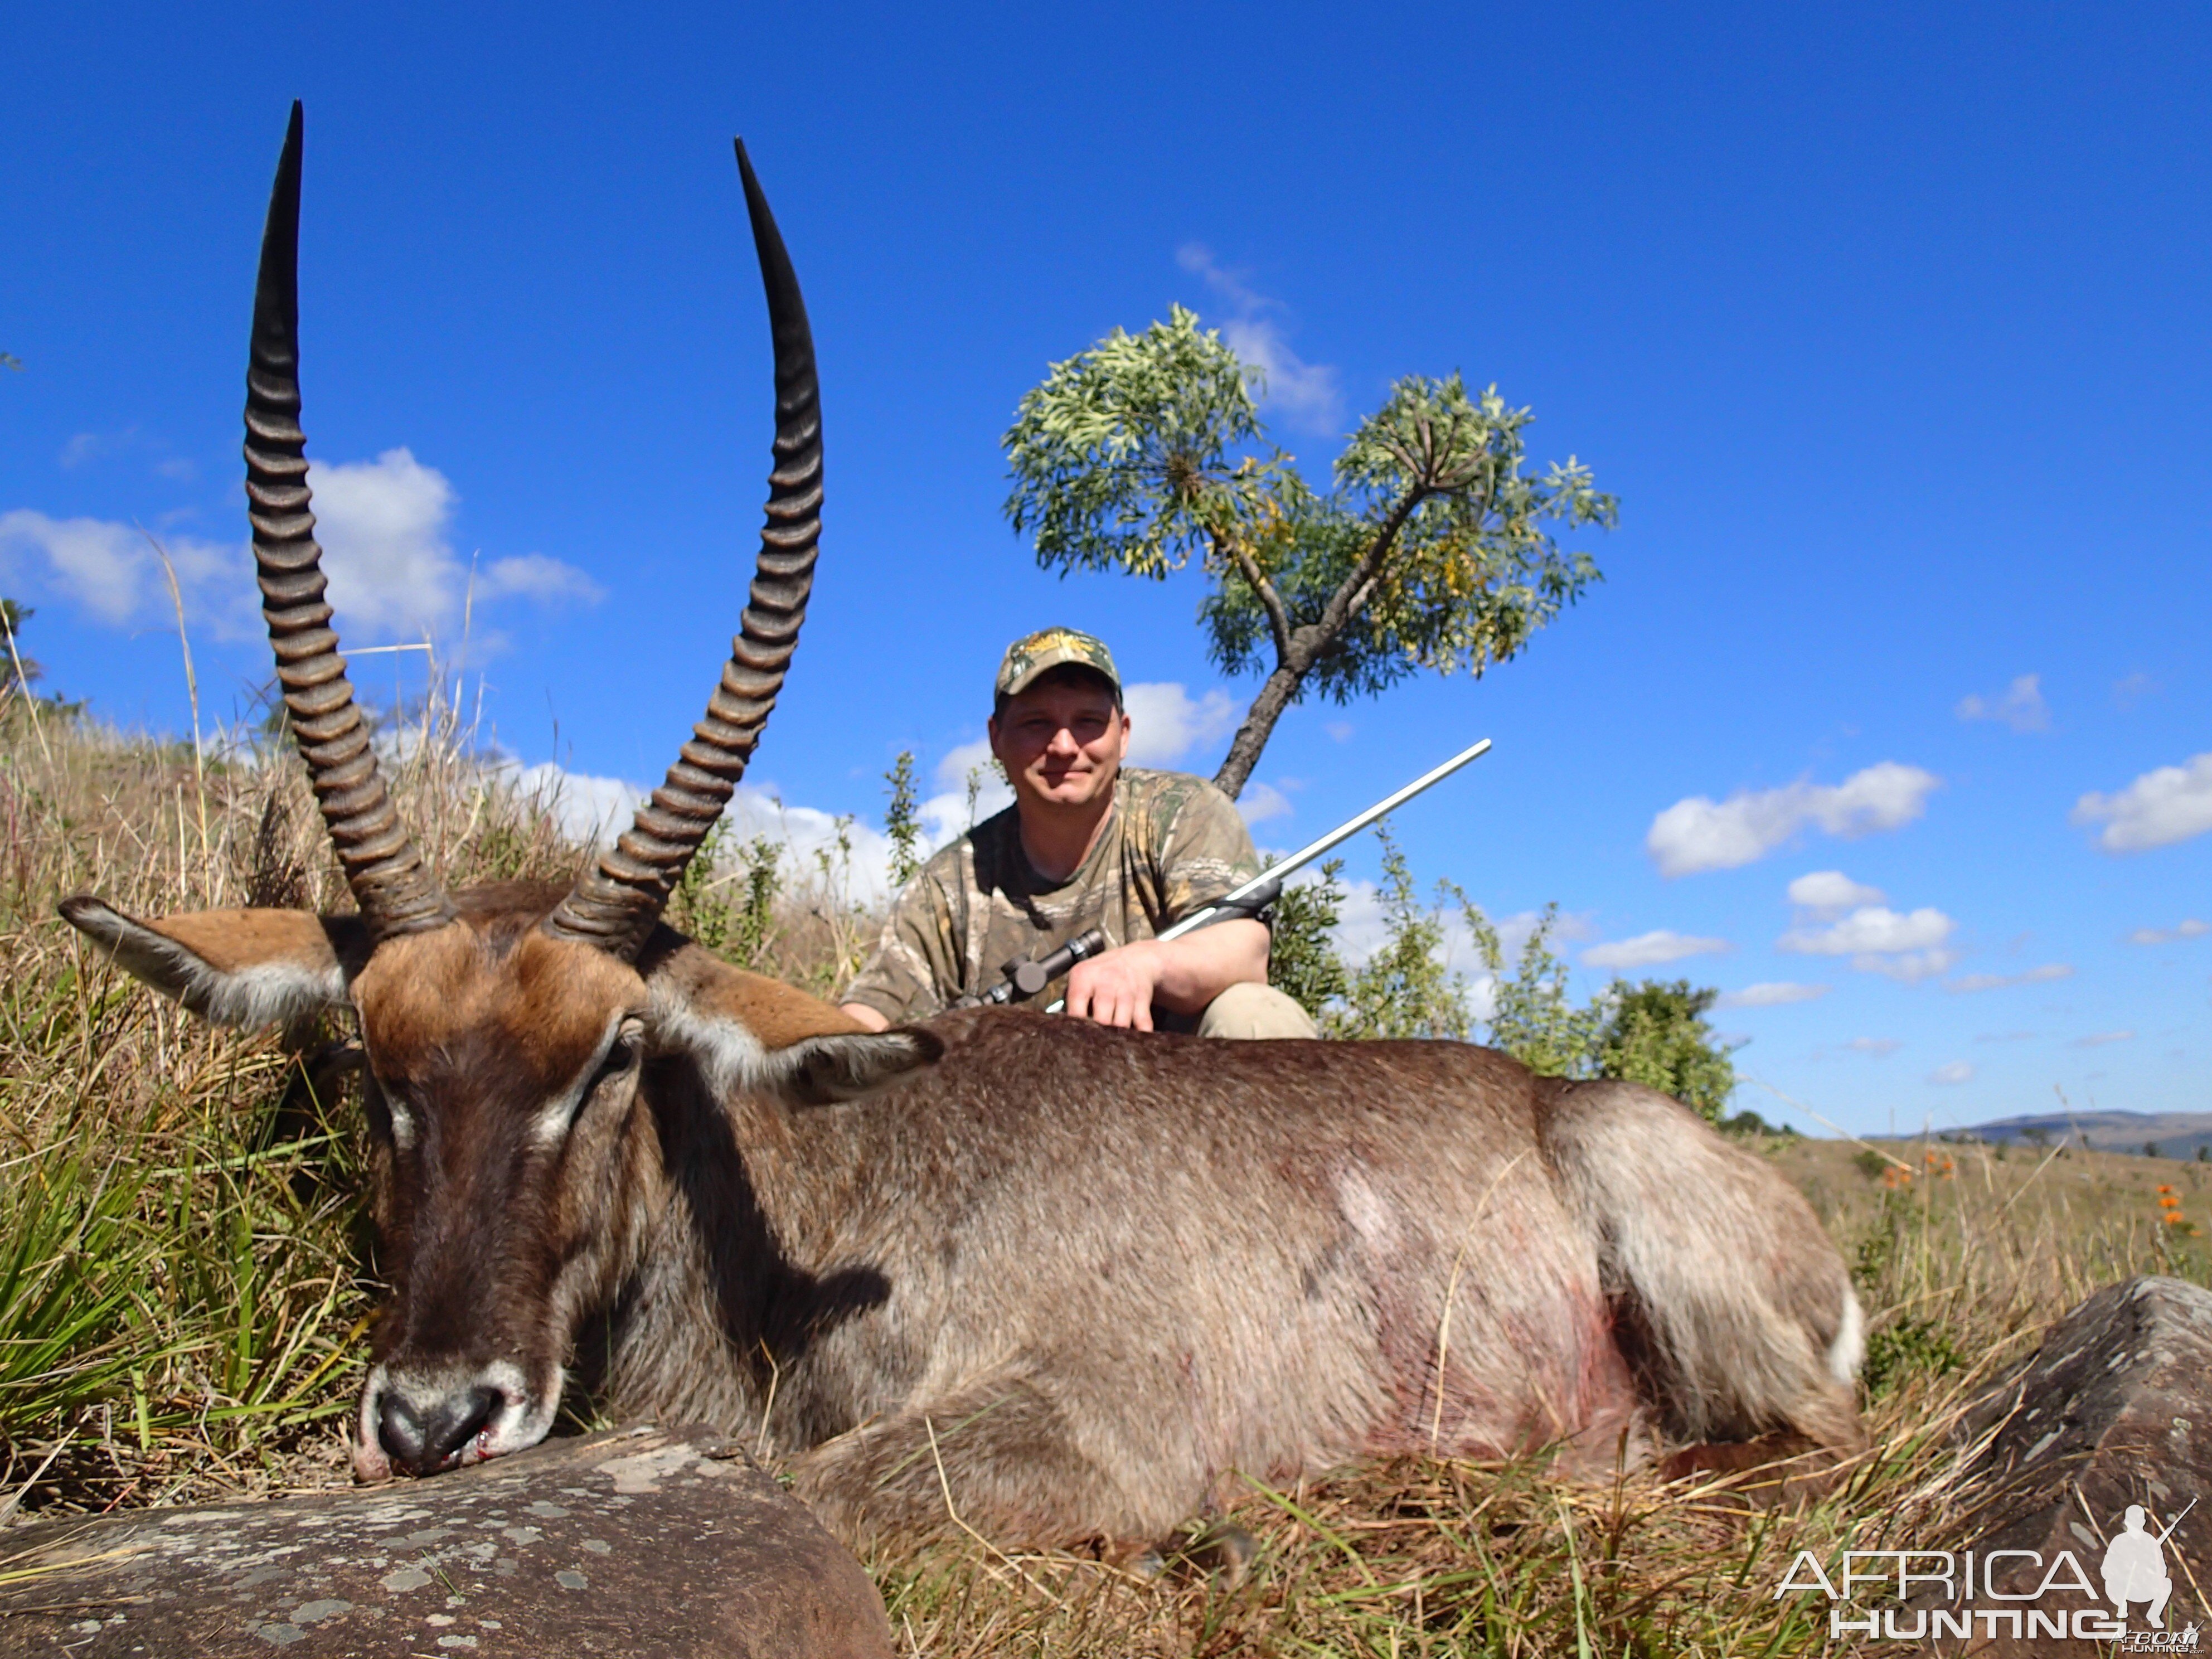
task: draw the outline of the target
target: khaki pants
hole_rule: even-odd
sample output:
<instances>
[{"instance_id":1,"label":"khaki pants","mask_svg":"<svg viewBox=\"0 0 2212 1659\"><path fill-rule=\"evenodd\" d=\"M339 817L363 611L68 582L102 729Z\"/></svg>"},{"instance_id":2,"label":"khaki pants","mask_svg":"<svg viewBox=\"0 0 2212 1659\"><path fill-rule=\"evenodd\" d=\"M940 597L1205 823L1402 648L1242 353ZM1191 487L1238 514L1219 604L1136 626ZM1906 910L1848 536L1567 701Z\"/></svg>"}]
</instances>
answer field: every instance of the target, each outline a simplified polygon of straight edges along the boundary
<instances>
[{"instance_id":1,"label":"khaki pants","mask_svg":"<svg viewBox=\"0 0 2212 1659\"><path fill-rule=\"evenodd\" d=\"M1206 1037L1241 1039L1316 1038L1320 1033L1304 1007L1281 990L1261 984L1244 982L1229 986L1200 1014L1195 1034Z\"/></svg>"}]
</instances>

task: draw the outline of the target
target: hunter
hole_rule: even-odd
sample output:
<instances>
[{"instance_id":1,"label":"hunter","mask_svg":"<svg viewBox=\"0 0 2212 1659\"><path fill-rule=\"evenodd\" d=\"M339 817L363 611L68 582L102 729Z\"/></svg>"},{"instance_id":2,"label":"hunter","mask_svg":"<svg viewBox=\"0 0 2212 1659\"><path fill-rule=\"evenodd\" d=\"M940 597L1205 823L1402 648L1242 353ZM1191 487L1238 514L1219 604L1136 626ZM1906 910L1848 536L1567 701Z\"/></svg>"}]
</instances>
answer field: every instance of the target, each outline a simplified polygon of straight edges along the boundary
<instances>
[{"instance_id":1,"label":"hunter","mask_svg":"<svg viewBox=\"0 0 2212 1659\"><path fill-rule=\"evenodd\" d=\"M988 741L1014 792L1015 802L934 854L896 898L875 952L846 993L844 1011L872 1030L924 1018L999 981L1010 961L1042 957L1087 928L1102 929L1109 948L1076 966L1035 1000L1041 1007L1064 995L1067 1015L1106 1024L1237 1038L1315 1037L1316 1025L1298 1002L1267 984L1270 933L1263 920L1233 918L1165 943L1155 936L1256 873L1259 865L1249 832L1231 799L1209 781L1190 775L1123 766L1132 731L1118 672L1103 641L1073 629L1045 629L1009 646L996 678Z\"/></svg>"}]
</instances>

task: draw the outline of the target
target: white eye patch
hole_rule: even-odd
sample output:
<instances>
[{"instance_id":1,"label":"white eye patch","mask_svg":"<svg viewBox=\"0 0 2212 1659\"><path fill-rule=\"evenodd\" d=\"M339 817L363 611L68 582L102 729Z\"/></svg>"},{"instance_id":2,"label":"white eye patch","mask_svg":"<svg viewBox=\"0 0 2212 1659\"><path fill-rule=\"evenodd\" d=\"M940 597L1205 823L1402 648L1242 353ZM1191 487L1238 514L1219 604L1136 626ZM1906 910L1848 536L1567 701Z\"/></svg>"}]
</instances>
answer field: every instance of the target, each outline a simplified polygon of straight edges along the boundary
<instances>
[{"instance_id":1,"label":"white eye patch","mask_svg":"<svg viewBox=\"0 0 2212 1659\"><path fill-rule=\"evenodd\" d=\"M571 1088L541 1108L532 1119L528 1133L529 1143L543 1151L555 1151L563 1143L580 1107L620 1042L627 1042L630 1052L627 1064L634 1064L642 1042L643 1023L635 1016L617 1013L592 1056L580 1069Z\"/></svg>"}]
</instances>

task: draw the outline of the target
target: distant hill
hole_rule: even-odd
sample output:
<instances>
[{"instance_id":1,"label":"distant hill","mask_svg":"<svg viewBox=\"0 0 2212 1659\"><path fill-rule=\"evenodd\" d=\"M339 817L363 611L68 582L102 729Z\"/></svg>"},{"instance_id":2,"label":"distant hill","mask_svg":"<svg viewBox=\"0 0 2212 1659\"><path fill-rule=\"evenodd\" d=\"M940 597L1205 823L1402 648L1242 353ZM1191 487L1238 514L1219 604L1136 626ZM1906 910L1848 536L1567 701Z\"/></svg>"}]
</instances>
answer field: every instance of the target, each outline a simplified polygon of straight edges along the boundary
<instances>
[{"instance_id":1,"label":"distant hill","mask_svg":"<svg viewBox=\"0 0 2212 1659\"><path fill-rule=\"evenodd\" d=\"M1958 1134L1992 1143L2021 1144L2085 1144L2094 1150L2142 1155L2148 1146L2156 1146L2158 1157L2195 1159L2202 1148L2212 1147L2212 1113L2148 1114L2116 1111L2087 1111L2080 1113L2022 1115L1968 1127Z\"/></svg>"}]
</instances>

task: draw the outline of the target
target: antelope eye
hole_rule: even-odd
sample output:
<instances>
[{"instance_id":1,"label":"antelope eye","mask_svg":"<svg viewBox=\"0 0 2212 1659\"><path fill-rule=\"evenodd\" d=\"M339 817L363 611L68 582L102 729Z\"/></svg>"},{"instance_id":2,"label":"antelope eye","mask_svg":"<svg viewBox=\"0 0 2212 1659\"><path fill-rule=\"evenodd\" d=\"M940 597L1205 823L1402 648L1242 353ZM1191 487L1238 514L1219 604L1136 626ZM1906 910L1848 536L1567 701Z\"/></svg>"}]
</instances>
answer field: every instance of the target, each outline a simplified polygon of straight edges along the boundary
<instances>
[{"instance_id":1,"label":"antelope eye","mask_svg":"<svg viewBox=\"0 0 2212 1659\"><path fill-rule=\"evenodd\" d=\"M641 1048L638 1033L626 1030L616 1037L593 1079L594 1087L629 1070L637 1061Z\"/></svg>"}]
</instances>

